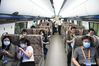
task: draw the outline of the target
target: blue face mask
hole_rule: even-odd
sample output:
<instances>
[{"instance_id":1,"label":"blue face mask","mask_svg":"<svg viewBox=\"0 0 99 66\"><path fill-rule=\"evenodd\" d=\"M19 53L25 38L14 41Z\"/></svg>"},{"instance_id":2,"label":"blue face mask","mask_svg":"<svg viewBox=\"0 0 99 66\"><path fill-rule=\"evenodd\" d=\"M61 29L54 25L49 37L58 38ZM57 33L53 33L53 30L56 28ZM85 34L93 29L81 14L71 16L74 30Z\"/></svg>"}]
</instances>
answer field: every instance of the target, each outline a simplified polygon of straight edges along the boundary
<instances>
[{"instance_id":1,"label":"blue face mask","mask_svg":"<svg viewBox=\"0 0 99 66\"><path fill-rule=\"evenodd\" d=\"M83 47L85 48L89 48L90 46L90 42L83 42Z\"/></svg>"}]
</instances>

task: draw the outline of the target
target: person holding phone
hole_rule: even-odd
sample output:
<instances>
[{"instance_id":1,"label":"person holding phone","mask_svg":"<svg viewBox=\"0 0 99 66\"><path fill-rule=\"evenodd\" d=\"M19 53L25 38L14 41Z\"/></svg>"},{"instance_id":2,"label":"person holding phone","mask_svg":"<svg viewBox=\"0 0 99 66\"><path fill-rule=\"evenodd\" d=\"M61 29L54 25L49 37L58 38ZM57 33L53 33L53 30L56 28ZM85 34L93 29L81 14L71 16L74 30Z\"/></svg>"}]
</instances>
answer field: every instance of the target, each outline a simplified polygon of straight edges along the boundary
<instances>
[{"instance_id":1,"label":"person holding phone","mask_svg":"<svg viewBox=\"0 0 99 66\"><path fill-rule=\"evenodd\" d=\"M2 66L13 66L15 58L14 59L15 55L15 47L12 43L11 38L10 36L3 36L1 40L2 42L2 46L0 51L0 55L2 63Z\"/></svg>"},{"instance_id":2,"label":"person holding phone","mask_svg":"<svg viewBox=\"0 0 99 66\"><path fill-rule=\"evenodd\" d=\"M33 51L33 47L31 46L30 41L25 38L21 38L19 41L20 43L18 48L18 52L17 55L18 59L21 59L21 61L19 65L20 66L35 66L34 55Z\"/></svg>"}]
</instances>

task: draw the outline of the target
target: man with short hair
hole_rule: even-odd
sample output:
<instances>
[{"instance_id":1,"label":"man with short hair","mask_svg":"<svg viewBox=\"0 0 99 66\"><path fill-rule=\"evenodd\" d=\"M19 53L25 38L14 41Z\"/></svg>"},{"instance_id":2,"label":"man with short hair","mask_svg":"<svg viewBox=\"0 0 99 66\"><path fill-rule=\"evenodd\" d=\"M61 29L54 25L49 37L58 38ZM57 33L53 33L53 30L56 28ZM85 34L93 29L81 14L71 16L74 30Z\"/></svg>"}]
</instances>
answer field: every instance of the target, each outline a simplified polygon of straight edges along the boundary
<instances>
[{"instance_id":1,"label":"man with short hair","mask_svg":"<svg viewBox=\"0 0 99 66\"><path fill-rule=\"evenodd\" d=\"M68 32L67 30L66 38L66 42L68 45L66 46L70 47L68 49L67 60L68 66L71 66L71 62L72 52L73 45L72 45L74 41L74 37L76 37L76 27L72 26L70 30Z\"/></svg>"},{"instance_id":2,"label":"man with short hair","mask_svg":"<svg viewBox=\"0 0 99 66\"><path fill-rule=\"evenodd\" d=\"M74 51L73 58L72 56L72 61L75 66L99 66L99 57L97 51L93 46L92 48L92 41L93 41L92 37L88 36L83 36L82 39L82 45L81 46L76 48Z\"/></svg>"}]
</instances>

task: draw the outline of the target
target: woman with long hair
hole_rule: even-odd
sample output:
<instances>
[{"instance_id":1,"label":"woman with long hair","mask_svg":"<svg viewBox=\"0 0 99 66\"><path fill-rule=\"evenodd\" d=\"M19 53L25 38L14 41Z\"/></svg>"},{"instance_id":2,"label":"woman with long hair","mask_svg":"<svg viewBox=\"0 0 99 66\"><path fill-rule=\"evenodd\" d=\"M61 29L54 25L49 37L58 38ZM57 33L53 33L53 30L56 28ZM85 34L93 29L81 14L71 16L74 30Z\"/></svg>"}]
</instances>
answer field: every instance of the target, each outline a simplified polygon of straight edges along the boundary
<instances>
[{"instance_id":1,"label":"woman with long hair","mask_svg":"<svg viewBox=\"0 0 99 66\"><path fill-rule=\"evenodd\" d=\"M3 36L1 40L2 42L2 49L0 50L0 54L2 61L2 66L13 66L13 63L15 59L15 47L12 43L11 38L10 36Z\"/></svg>"}]
</instances>

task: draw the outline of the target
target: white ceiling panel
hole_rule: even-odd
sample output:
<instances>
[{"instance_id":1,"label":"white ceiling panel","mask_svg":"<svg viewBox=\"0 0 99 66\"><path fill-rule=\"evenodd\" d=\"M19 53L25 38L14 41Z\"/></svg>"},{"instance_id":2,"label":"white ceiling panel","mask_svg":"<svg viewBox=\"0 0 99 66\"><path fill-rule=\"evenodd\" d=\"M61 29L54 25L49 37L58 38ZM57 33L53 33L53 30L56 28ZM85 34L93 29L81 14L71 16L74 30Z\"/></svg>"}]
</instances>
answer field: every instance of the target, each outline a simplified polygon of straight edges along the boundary
<instances>
[{"instance_id":1,"label":"white ceiling panel","mask_svg":"<svg viewBox=\"0 0 99 66\"><path fill-rule=\"evenodd\" d=\"M98 14L99 16L99 6L98 8L99 4L99 0L70 0L72 1L67 0L67 1L60 13L61 16L64 17L69 17L80 16L93 15L97 15Z\"/></svg>"},{"instance_id":2,"label":"white ceiling panel","mask_svg":"<svg viewBox=\"0 0 99 66\"><path fill-rule=\"evenodd\" d=\"M53 0L53 4L55 9L55 13L57 16L59 12L64 1L65 0Z\"/></svg>"},{"instance_id":3,"label":"white ceiling panel","mask_svg":"<svg viewBox=\"0 0 99 66\"><path fill-rule=\"evenodd\" d=\"M2 0L0 7L0 13L4 13L11 14L17 11L17 13L18 11L20 15L30 15L37 16L50 17L54 16L54 9L53 9L51 4L50 1L51 0ZM57 16L59 12L60 11L60 14L59 15L63 17L67 17L78 16L93 15L95 15L99 14L99 6L98 8L99 4L99 0L67 0L64 6L61 11L60 10L60 9L62 5L64 0L53 0L53 4L55 8L55 12Z\"/></svg>"},{"instance_id":4,"label":"white ceiling panel","mask_svg":"<svg viewBox=\"0 0 99 66\"><path fill-rule=\"evenodd\" d=\"M28 15L39 16L48 17L52 17L54 14L53 9L51 5L50 0L2 0L2 2L0 8L0 13L3 13L12 14L12 13L17 11L17 13L18 11L20 15Z\"/></svg>"}]
</instances>

